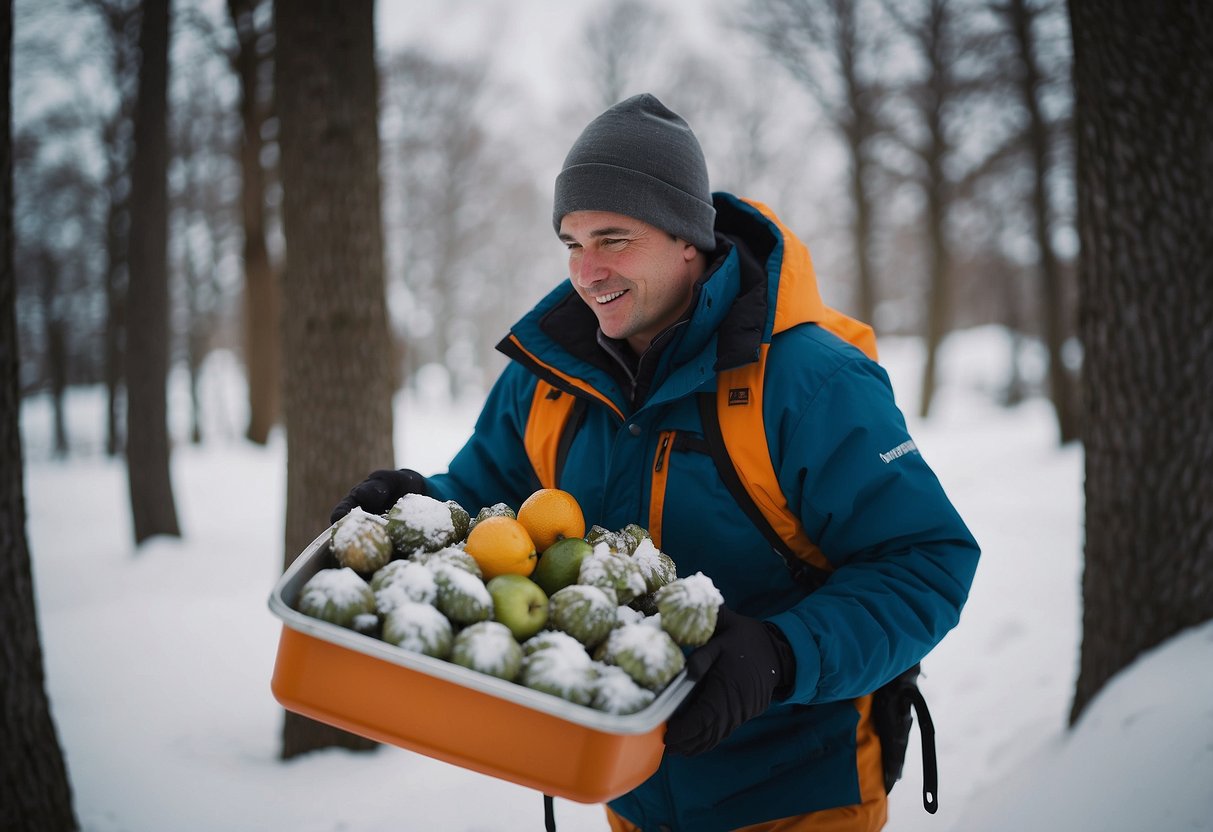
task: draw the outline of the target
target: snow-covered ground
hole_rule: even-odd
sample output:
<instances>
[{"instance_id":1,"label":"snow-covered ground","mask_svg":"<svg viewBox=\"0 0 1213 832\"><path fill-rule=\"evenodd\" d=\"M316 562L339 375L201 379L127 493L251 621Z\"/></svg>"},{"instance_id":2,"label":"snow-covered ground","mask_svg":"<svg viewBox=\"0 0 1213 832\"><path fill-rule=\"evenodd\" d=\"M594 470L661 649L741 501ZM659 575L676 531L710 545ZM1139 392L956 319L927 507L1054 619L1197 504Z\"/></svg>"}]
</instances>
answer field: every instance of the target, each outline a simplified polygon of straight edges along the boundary
<instances>
[{"instance_id":1,"label":"snow-covered ground","mask_svg":"<svg viewBox=\"0 0 1213 832\"><path fill-rule=\"evenodd\" d=\"M284 764L277 759L281 712L268 689L280 626L265 604L281 567L284 505L284 445L279 437L262 449L241 441L242 397L233 360L220 352L209 363L205 445L176 444L172 471L183 536L133 548L124 466L103 456L100 394L77 390L70 396L70 436L81 451L66 460L49 459L50 416L45 401L29 401L23 413L29 530L49 691L75 794L77 814L87 832L198 832L258 830L397 832L404 830L532 830L543 828L540 794L389 746L369 755L326 750ZM1057 448L1050 409L1038 399L1006 411L990 403L1006 367L1007 338L990 328L950 339L942 373L947 382L930 422L911 421L914 436L983 546L984 554L962 622L925 662L924 688L936 725L940 772L940 812L931 817L921 809L919 747L911 745L905 778L892 795L890 832L998 830L1213 830L1213 623L1179 635L1114 679L1073 732L1065 731L1080 639L1082 456L1078 447ZM428 472L440 470L470 429L479 403L450 403L432 395L402 393L398 400L397 462ZM881 345L903 408L912 413L920 355L914 341ZM555 812L561 831L606 829L600 808L558 799ZM175 394L171 411L175 433L184 435L182 401Z\"/></svg>"}]
</instances>

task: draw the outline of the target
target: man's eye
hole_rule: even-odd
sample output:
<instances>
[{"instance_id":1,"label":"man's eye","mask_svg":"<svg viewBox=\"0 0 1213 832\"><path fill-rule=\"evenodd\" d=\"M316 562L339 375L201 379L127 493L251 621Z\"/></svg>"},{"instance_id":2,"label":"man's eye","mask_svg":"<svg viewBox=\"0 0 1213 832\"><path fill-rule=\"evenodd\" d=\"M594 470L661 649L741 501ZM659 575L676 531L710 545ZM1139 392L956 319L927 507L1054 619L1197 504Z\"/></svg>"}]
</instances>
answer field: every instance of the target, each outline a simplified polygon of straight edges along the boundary
<instances>
[{"instance_id":1,"label":"man's eye","mask_svg":"<svg viewBox=\"0 0 1213 832\"><path fill-rule=\"evenodd\" d=\"M617 247L627 242L627 240L615 238L603 238L602 241L603 246Z\"/></svg>"}]
</instances>

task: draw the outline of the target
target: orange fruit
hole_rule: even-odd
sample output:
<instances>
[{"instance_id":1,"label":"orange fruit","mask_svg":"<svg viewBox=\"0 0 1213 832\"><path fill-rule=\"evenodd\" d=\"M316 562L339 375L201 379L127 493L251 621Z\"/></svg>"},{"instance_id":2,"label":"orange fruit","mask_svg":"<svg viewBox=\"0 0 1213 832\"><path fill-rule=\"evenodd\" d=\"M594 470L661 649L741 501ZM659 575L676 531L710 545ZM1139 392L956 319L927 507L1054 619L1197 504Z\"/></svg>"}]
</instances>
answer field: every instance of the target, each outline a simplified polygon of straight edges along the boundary
<instances>
[{"instance_id":1,"label":"orange fruit","mask_svg":"<svg viewBox=\"0 0 1213 832\"><path fill-rule=\"evenodd\" d=\"M559 540L565 538L579 538L585 534L585 523L582 511L575 498L568 492L552 488L535 491L522 504L517 513L517 519L526 529L538 550L542 552Z\"/></svg>"},{"instance_id":2,"label":"orange fruit","mask_svg":"<svg viewBox=\"0 0 1213 832\"><path fill-rule=\"evenodd\" d=\"M465 545L465 551L474 558L481 569L485 582L501 574L516 574L528 577L535 568L538 558L536 547L523 525L518 521L507 516L490 516L477 523L468 536Z\"/></svg>"}]
</instances>

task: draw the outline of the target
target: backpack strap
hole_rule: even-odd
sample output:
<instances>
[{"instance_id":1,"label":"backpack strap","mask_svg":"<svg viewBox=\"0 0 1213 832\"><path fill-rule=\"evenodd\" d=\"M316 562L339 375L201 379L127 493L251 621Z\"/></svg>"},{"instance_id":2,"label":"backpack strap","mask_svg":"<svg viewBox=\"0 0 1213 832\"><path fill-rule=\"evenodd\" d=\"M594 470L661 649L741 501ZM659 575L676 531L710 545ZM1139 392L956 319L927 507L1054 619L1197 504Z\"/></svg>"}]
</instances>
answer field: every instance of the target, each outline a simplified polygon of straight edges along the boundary
<instances>
[{"instance_id":1,"label":"backpack strap","mask_svg":"<svg viewBox=\"0 0 1213 832\"><path fill-rule=\"evenodd\" d=\"M740 484L740 489L732 495L747 514L756 511L759 515L750 517L796 574L804 569L787 558L789 554L815 571L818 586L834 568L806 533L797 514L788 506L770 456L764 423L763 404L763 386L768 345L763 344L758 361L718 373L716 395L701 394L699 401L701 420L705 436L712 447L712 455L722 479L733 490L731 482Z\"/></svg>"},{"instance_id":2,"label":"backpack strap","mask_svg":"<svg viewBox=\"0 0 1213 832\"><path fill-rule=\"evenodd\" d=\"M730 494L776 552L782 556L793 577L811 593L824 584L833 568L809 537L783 495L769 454L762 409L762 397L767 345L762 346L759 361L719 373L717 392L697 394L702 429L718 472ZM872 695L872 715L882 750L882 766L886 793L900 779L911 722L909 712L912 706L918 718L923 760L923 800L926 811L933 814L938 810L938 774L933 724L923 696L917 685L920 665L914 665Z\"/></svg>"},{"instance_id":3,"label":"backpack strap","mask_svg":"<svg viewBox=\"0 0 1213 832\"><path fill-rule=\"evenodd\" d=\"M712 393L702 393L697 395L703 431L710 455L723 482L735 501L776 552L782 556L794 579L810 591L819 588L828 578L829 572L799 557L768 521L746 488L728 453L717 412L717 396Z\"/></svg>"}]
</instances>

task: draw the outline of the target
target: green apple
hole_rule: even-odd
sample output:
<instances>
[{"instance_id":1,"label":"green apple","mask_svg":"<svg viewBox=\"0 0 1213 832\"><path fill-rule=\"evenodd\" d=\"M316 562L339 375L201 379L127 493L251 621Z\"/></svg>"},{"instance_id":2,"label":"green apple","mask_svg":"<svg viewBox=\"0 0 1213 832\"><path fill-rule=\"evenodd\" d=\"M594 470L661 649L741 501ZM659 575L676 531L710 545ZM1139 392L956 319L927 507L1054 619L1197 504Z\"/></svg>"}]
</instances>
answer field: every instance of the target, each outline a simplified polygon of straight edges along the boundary
<instances>
[{"instance_id":1,"label":"green apple","mask_svg":"<svg viewBox=\"0 0 1213 832\"><path fill-rule=\"evenodd\" d=\"M494 618L508 628L518 642L522 642L539 632L548 620L548 597L542 588L528 577L516 574L503 574L493 578L485 584L493 602Z\"/></svg>"},{"instance_id":2,"label":"green apple","mask_svg":"<svg viewBox=\"0 0 1213 832\"><path fill-rule=\"evenodd\" d=\"M560 589L577 582L582 561L593 552L593 545L581 538L565 538L556 542L543 552L531 577L549 597Z\"/></svg>"}]
</instances>

